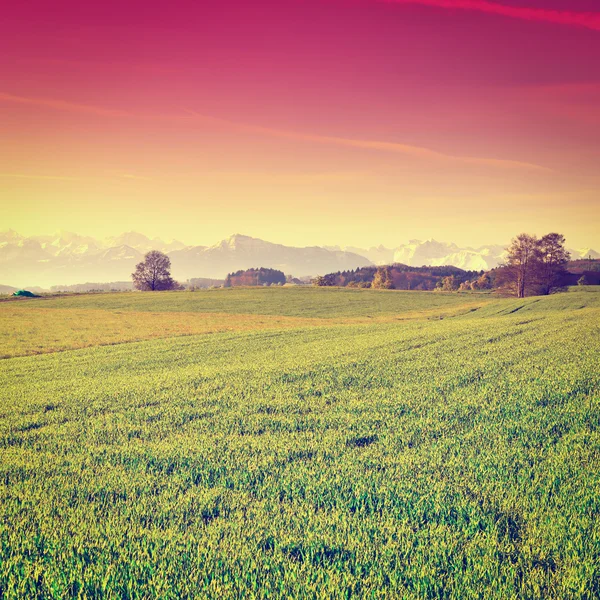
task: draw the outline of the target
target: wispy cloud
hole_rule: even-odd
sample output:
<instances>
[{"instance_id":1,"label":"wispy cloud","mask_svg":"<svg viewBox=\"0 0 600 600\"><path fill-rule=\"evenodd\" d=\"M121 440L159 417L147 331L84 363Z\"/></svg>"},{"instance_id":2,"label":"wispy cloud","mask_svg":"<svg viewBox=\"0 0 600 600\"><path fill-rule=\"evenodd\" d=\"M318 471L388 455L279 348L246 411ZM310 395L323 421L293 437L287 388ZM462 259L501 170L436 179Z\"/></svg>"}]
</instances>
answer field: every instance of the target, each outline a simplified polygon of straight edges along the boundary
<instances>
[{"instance_id":1,"label":"wispy cloud","mask_svg":"<svg viewBox=\"0 0 600 600\"><path fill-rule=\"evenodd\" d=\"M593 132L598 130L600 123L600 82L567 82L539 85L529 85L500 89L498 93L503 94L514 102L518 102L520 106L529 106L529 110L534 114L541 115L545 114L555 118L559 118L561 123L566 121L581 124L588 127L589 140L596 146Z\"/></svg>"},{"instance_id":2,"label":"wispy cloud","mask_svg":"<svg viewBox=\"0 0 600 600\"><path fill-rule=\"evenodd\" d=\"M115 109L107 109L94 105L88 105L52 99L23 97L0 92L0 101L4 101L41 106L53 109L80 112L106 117L124 117L165 121L196 122L208 125L223 127L231 130L284 139L391 153L406 155L422 159L438 161L447 161L498 168L524 169L549 172L548 168L532 163L515 160L455 155L445 153L424 147L393 142L349 138L291 131L237 122L201 114L195 111L188 110L181 114L164 115L132 112Z\"/></svg>"},{"instance_id":3,"label":"wispy cloud","mask_svg":"<svg viewBox=\"0 0 600 600\"><path fill-rule=\"evenodd\" d=\"M571 26L577 26L600 31L600 12L583 12L511 6L485 0L376 0L380 2L395 4L415 4L450 9L461 9L481 12L530 21L539 21Z\"/></svg>"},{"instance_id":4,"label":"wispy cloud","mask_svg":"<svg viewBox=\"0 0 600 600\"><path fill-rule=\"evenodd\" d=\"M151 179L149 177L132 173L126 172L119 172L114 174L114 176L120 178L129 180L150 181Z\"/></svg>"},{"instance_id":5,"label":"wispy cloud","mask_svg":"<svg viewBox=\"0 0 600 600\"><path fill-rule=\"evenodd\" d=\"M334 171L318 172L305 172L233 171L225 170L223 171L206 171L201 174L203 180L225 180L230 182L235 181L243 182L244 186L249 182L260 184L299 185L351 183L358 181L363 181L374 174L369 170Z\"/></svg>"},{"instance_id":6,"label":"wispy cloud","mask_svg":"<svg viewBox=\"0 0 600 600\"><path fill-rule=\"evenodd\" d=\"M114 70L121 69L129 72L132 70L153 73L179 73L185 70L185 66L159 63L118 62L105 60L85 60L73 58L59 58L35 56L36 57L19 57L15 58L16 63L29 65L34 64L63 67L73 67L89 69L97 67L110 68Z\"/></svg>"},{"instance_id":7,"label":"wispy cloud","mask_svg":"<svg viewBox=\"0 0 600 600\"><path fill-rule=\"evenodd\" d=\"M78 178L66 176L50 175L27 174L25 173L0 173L0 178L14 178L19 179L42 180L72 181L78 181Z\"/></svg>"},{"instance_id":8,"label":"wispy cloud","mask_svg":"<svg viewBox=\"0 0 600 600\"><path fill-rule=\"evenodd\" d=\"M14 179L37 180L73 181L80 181L83 179L77 177L58 175L35 174L29 173L0 173L0 178ZM110 173L111 177L128 180L134 180L149 181L152 180L148 177L131 173L122 172Z\"/></svg>"},{"instance_id":9,"label":"wispy cloud","mask_svg":"<svg viewBox=\"0 0 600 600\"><path fill-rule=\"evenodd\" d=\"M189 111L190 117L195 118L203 122L222 125L235 130L278 138L332 145L391 153L408 155L418 158L439 161L447 161L494 167L546 171L551 169L532 163L513 160L453 155L440 152L429 148L393 142L347 138L343 137L321 135L276 129L234 122L200 114L194 111Z\"/></svg>"},{"instance_id":10,"label":"wispy cloud","mask_svg":"<svg viewBox=\"0 0 600 600\"><path fill-rule=\"evenodd\" d=\"M118 109L110 109L97 106L77 103L55 99L26 97L0 92L0 101L12 102L13 103L46 107L58 110L64 110L72 112L77 112L101 116L116 117L128 117L133 115L129 112Z\"/></svg>"}]
</instances>

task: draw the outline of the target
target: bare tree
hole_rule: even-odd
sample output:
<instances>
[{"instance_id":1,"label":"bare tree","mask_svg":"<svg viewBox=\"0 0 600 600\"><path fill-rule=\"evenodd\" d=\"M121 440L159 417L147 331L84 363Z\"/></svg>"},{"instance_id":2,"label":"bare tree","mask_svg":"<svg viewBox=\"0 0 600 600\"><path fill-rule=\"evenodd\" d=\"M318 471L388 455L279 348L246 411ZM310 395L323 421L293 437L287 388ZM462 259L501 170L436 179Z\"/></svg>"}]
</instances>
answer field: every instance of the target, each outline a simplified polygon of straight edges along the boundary
<instances>
[{"instance_id":1,"label":"bare tree","mask_svg":"<svg viewBox=\"0 0 600 600\"><path fill-rule=\"evenodd\" d=\"M177 289L178 285L172 278L170 273L171 261L167 255L159 251L153 250L146 254L143 261L138 264L135 271L132 275L133 282L136 289L143 291L156 291Z\"/></svg>"},{"instance_id":2,"label":"bare tree","mask_svg":"<svg viewBox=\"0 0 600 600\"><path fill-rule=\"evenodd\" d=\"M570 253L564 248L565 240L564 236L558 233L550 233L539 239L539 251L540 253L538 273L538 279L541 289L540 291L545 295L550 294L553 288L560 284L561 277L565 274L565 266L570 259Z\"/></svg>"},{"instance_id":3,"label":"bare tree","mask_svg":"<svg viewBox=\"0 0 600 600\"><path fill-rule=\"evenodd\" d=\"M589 280L585 273L578 279L577 284L579 286L585 286L590 284Z\"/></svg>"},{"instance_id":4,"label":"bare tree","mask_svg":"<svg viewBox=\"0 0 600 600\"><path fill-rule=\"evenodd\" d=\"M509 282L515 290L517 297L524 298L528 288L535 282L541 257L539 241L537 237L529 234L522 233L512 240L511 244L507 250L508 255L506 261L503 271Z\"/></svg>"}]
</instances>

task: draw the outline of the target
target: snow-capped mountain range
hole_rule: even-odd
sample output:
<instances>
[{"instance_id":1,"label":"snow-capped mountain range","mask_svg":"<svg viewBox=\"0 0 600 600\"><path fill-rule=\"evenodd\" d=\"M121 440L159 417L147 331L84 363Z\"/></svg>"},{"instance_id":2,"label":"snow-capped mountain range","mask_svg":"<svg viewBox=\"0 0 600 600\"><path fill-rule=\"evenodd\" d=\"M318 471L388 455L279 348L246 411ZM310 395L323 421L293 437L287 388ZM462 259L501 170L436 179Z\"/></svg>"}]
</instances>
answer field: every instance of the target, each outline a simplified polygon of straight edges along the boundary
<instances>
[{"instance_id":1,"label":"snow-capped mountain range","mask_svg":"<svg viewBox=\"0 0 600 600\"><path fill-rule=\"evenodd\" d=\"M102 240L69 232L59 232L53 235L25 237L11 230L0 233L0 283L13 286L32 286L45 287L76 284L85 281L126 281L146 252L155 249L167 253L171 259L173 276L181 281L196 277L224 279L228 272L259 266L275 268L297 277L310 276L371 265L401 263L413 266L429 266L452 265L468 270L487 270L495 267L503 261L505 246L493 245L476 248L460 247L453 243L413 240L394 248L376 247L365 249L353 247L293 247L272 243L244 235L236 234L212 246L190 246L176 240L151 239L140 233L130 232ZM600 258L600 254L591 248L571 252L573 258Z\"/></svg>"},{"instance_id":2,"label":"snow-capped mountain range","mask_svg":"<svg viewBox=\"0 0 600 600\"><path fill-rule=\"evenodd\" d=\"M154 249L167 253L171 259L173 276L180 281L198 277L224 279L229 272L258 266L276 268L298 277L356 268L372 264L368 259L350 252L329 250L319 247L296 248L268 242L259 239L237 234L212 246L188 246L176 240L165 241L134 232L125 233L119 236L102 240L67 232L59 232L54 235L25 237L11 230L0 234L0 282L10 286L49 287L59 285L70 285L87 281L105 282L129 280L132 272L145 253Z\"/></svg>"},{"instance_id":3,"label":"snow-capped mountain range","mask_svg":"<svg viewBox=\"0 0 600 600\"><path fill-rule=\"evenodd\" d=\"M467 270L480 271L494 268L504 261L506 246L500 245L492 245L475 248L467 247L460 247L453 243L438 242L432 239L427 241L411 240L407 243L394 248L386 248L382 246L365 249L350 247L344 249L366 257L377 265L399 263L411 266L434 266L451 265ZM332 249L343 250L338 247L329 247Z\"/></svg>"},{"instance_id":4,"label":"snow-capped mountain range","mask_svg":"<svg viewBox=\"0 0 600 600\"><path fill-rule=\"evenodd\" d=\"M465 270L476 271L485 271L495 268L505 261L507 245L492 245L477 247L460 247L453 243L439 242L432 239L426 241L412 240L395 248L386 248L382 246L367 248L328 246L329 249L351 251L367 258L376 265L399 263L411 266L442 266L451 265ZM569 250L572 260L590 257L594 260L600 258L600 253L590 248L576 250L572 249Z\"/></svg>"}]
</instances>

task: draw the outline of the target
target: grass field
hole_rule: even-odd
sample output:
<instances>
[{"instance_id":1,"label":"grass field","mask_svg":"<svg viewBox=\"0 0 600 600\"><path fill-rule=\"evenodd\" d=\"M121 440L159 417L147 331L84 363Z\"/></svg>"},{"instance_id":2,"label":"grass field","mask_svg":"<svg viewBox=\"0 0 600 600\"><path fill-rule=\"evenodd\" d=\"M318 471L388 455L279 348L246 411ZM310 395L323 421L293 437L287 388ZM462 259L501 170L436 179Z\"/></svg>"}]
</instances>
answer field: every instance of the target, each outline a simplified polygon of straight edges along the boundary
<instances>
[{"instance_id":1,"label":"grass field","mask_svg":"<svg viewBox=\"0 0 600 600\"><path fill-rule=\"evenodd\" d=\"M597 598L600 590L600 293L592 288L543 298L503 299L487 296L365 290L270 288L151 294L103 294L0 303L0 387L0 598Z\"/></svg>"},{"instance_id":2,"label":"grass field","mask_svg":"<svg viewBox=\"0 0 600 600\"><path fill-rule=\"evenodd\" d=\"M339 325L431 318L436 319L465 313L485 305L485 300L450 294L397 293L350 290L323 290L312 288L300 288L292 290L262 289L217 289L193 293L187 292L148 295L135 293L80 295L5 302L0 311L0 358L6 358L94 346L198 334L223 332Z\"/></svg>"}]
</instances>

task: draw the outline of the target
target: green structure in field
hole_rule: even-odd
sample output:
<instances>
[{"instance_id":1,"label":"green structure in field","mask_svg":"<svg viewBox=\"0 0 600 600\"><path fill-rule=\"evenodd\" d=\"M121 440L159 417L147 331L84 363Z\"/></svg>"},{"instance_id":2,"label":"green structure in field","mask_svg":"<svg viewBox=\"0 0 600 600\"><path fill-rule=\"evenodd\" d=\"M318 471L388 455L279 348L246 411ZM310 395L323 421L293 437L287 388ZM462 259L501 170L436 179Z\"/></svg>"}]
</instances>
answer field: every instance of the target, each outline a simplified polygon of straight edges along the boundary
<instances>
[{"instance_id":1,"label":"green structure in field","mask_svg":"<svg viewBox=\"0 0 600 600\"><path fill-rule=\"evenodd\" d=\"M13 296L20 297L24 297L35 298L39 297L39 296L29 291L25 290L19 290L15 292L14 291Z\"/></svg>"}]
</instances>

